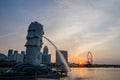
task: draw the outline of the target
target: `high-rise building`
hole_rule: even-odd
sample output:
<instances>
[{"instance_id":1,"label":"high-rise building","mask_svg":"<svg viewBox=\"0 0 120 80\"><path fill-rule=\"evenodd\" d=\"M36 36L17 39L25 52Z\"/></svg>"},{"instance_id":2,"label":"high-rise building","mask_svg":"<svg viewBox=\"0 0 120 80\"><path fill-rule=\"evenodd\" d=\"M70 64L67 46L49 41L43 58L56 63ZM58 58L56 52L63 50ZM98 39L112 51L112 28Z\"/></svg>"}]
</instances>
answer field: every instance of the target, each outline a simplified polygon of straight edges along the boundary
<instances>
[{"instance_id":1,"label":"high-rise building","mask_svg":"<svg viewBox=\"0 0 120 80\"><path fill-rule=\"evenodd\" d=\"M13 58L14 61L17 61L17 57L18 51L16 51L18 50L14 51Z\"/></svg>"},{"instance_id":2,"label":"high-rise building","mask_svg":"<svg viewBox=\"0 0 120 80\"><path fill-rule=\"evenodd\" d=\"M42 54L42 63L45 64L50 64L51 60L51 55L49 54Z\"/></svg>"},{"instance_id":3,"label":"high-rise building","mask_svg":"<svg viewBox=\"0 0 120 80\"><path fill-rule=\"evenodd\" d=\"M24 51L21 51L21 53L17 53L16 56L16 62L24 63L24 59L25 53Z\"/></svg>"},{"instance_id":4,"label":"high-rise building","mask_svg":"<svg viewBox=\"0 0 120 80\"><path fill-rule=\"evenodd\" d=\"M13 60L12 55L13 55L13 51L14 50L10 49L8 51L8 59L9 61Z\"/></svg>"},{"instance_id":5,"label":"high-rise building","mask_svg":"<svg viewBox=\"0 0 120 80\"><path fill-rule=\"evenodd\" d=\"M22 62L20 61L21 57L21 54L17 53L16 56L16 62Z\"/></svg>"},{"instance_id":6,"label":"high-rise building","mask_svg":"<svg viewBox=\"0 0 120 80\"><path fill-rule=\"evenodd\" d=\"M25 61L25 51L21 51L21 62L24 63Z\"/></svg>"},{"instance_id":7,"label":"high-rise building","mask_svg":"<svg viewBox=\"0 0 120 80\"><path fill-rule=\"evenodd\" d=\"M25 53L25 51L21 51L21 53L17 53L19 52L17 50L13 51L14 50L10 49L8 51L8 61L12 61L13 60L17 62L24 63ZM13 52L14 52L14 53L13 54Z\"/></svg>"},{"instance_id":8,"label":"high-rise building","mask_svg":"<svg viewBox=\"0 0 120 80\"><path fill-rule=\"evenodd\" d=\"M58 52L56 50L56 64L61 65L62 63L62 61ZM60 51L62 54L67 63L68 63L68 52L64 50L60 50Z\"/></svg>"},{"instance_id":9,"label":"high-rise building","mask_svg":"<svg viewBox=\"0 0 120 80\"><path fill-rule=\"evenodd\" d=\"M51 61L51 56L52 55L48 54L48 47L46 45L43 49L42 59L42 63L45 64L49 64Z\"/></svg>"},{"instance_id":10,"label":"high-rise building","mask_svg":"<svg viewBox=\"0 0 120 80\"><path fill-rule=\"evenodd\" d=\"M43 49L43 54L48 54L48 47L46 45Z\"/></svg>"}]
</instances>

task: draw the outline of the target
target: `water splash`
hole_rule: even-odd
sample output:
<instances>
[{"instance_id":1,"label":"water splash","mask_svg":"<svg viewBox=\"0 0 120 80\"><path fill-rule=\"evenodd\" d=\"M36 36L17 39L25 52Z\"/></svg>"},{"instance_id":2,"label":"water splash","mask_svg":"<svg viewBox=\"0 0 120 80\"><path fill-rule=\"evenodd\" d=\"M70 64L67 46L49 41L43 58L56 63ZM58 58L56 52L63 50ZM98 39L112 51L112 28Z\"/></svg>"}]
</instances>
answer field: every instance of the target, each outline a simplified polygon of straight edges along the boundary
<instances>
[{"instance_id":1,"label":"water splash","mask_svg":"<svg viewBox=\"0 0 120 80\"><path fill-rule=\"evenodd\" d=\"M69 67L65 59L64 60L64 56L62 54L52 41L47 38L48 37L42 36L51 43L54 47L58 53L62 62L65 67L66 71L67 70L69 78L71 79L69 80L75 80L72 75Z\"/></svg>"}]
</instances>

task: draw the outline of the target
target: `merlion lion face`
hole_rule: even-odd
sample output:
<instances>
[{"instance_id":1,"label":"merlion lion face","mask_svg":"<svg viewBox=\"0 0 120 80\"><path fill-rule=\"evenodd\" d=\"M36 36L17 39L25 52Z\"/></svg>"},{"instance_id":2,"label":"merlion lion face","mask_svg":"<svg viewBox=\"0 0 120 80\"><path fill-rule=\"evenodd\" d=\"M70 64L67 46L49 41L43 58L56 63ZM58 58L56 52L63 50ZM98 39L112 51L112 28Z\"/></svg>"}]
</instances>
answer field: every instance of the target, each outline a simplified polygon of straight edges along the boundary
<instances>
[{"instance_id":1,"label":"merlion lion face","mask_svg":"<svg viewBox=\"0 0 120 80\"><path fill-rule=\"evenodd\" d=\"M32 22L29 27L28 29L27 42L25 46L37 46L41 48L43 43L42 41L42 37L44 33L43 27L44 26L37 22Z\"/></svg>"}]
</instances>

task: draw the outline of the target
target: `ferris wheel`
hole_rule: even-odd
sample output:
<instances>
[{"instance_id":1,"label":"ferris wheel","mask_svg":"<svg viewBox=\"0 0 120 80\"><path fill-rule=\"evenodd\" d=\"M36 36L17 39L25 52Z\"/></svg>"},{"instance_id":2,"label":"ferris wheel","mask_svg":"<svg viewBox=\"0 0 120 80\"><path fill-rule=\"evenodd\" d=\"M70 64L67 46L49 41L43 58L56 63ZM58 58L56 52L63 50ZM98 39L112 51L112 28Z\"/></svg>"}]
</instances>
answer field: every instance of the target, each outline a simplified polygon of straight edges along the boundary
<instances>
[{"instance_id":1,"label":"ferris wheel","mask_svg":"<svg viewBox=\"0 0 120 80\"><path fill-rule=\"evenodd\" d=\"M89 65L93 64L93 56L91 52L89 51L87 54L87 64L89 64Z\"/></svg>"}]
</instances>

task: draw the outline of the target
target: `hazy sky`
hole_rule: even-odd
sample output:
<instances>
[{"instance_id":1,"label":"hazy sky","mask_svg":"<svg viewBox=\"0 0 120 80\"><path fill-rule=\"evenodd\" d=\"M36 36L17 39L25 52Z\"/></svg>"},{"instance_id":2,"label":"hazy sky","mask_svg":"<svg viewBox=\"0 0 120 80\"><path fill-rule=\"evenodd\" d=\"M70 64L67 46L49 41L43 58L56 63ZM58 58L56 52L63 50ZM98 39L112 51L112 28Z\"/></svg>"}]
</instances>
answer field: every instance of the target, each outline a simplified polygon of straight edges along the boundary
<instances>
[{"instance_id":1,"label":"hazy sky","mask_svg":"<svg viewBox=\"0 0 120 80\"><path fill-rule=\"evenodd\" d=\"M36 21L44 25L45 36L46 36L60 49L64 50L68 50L69 56L69 61L77 61L78 59L82 59L86 57L88 51L91 51L94 57L94 62L97 63L107 63L120 64L120 0L0 0L0 52L7 54L8 49L12 49L20 51L25 49L24 45L26 41L27 28L31 22ZM52 54L52 60L54 60L55 53L55 49L45 40L44 41L44 45L47 45L49 49L49 53Z\"/></svg>"}]
</instances>

